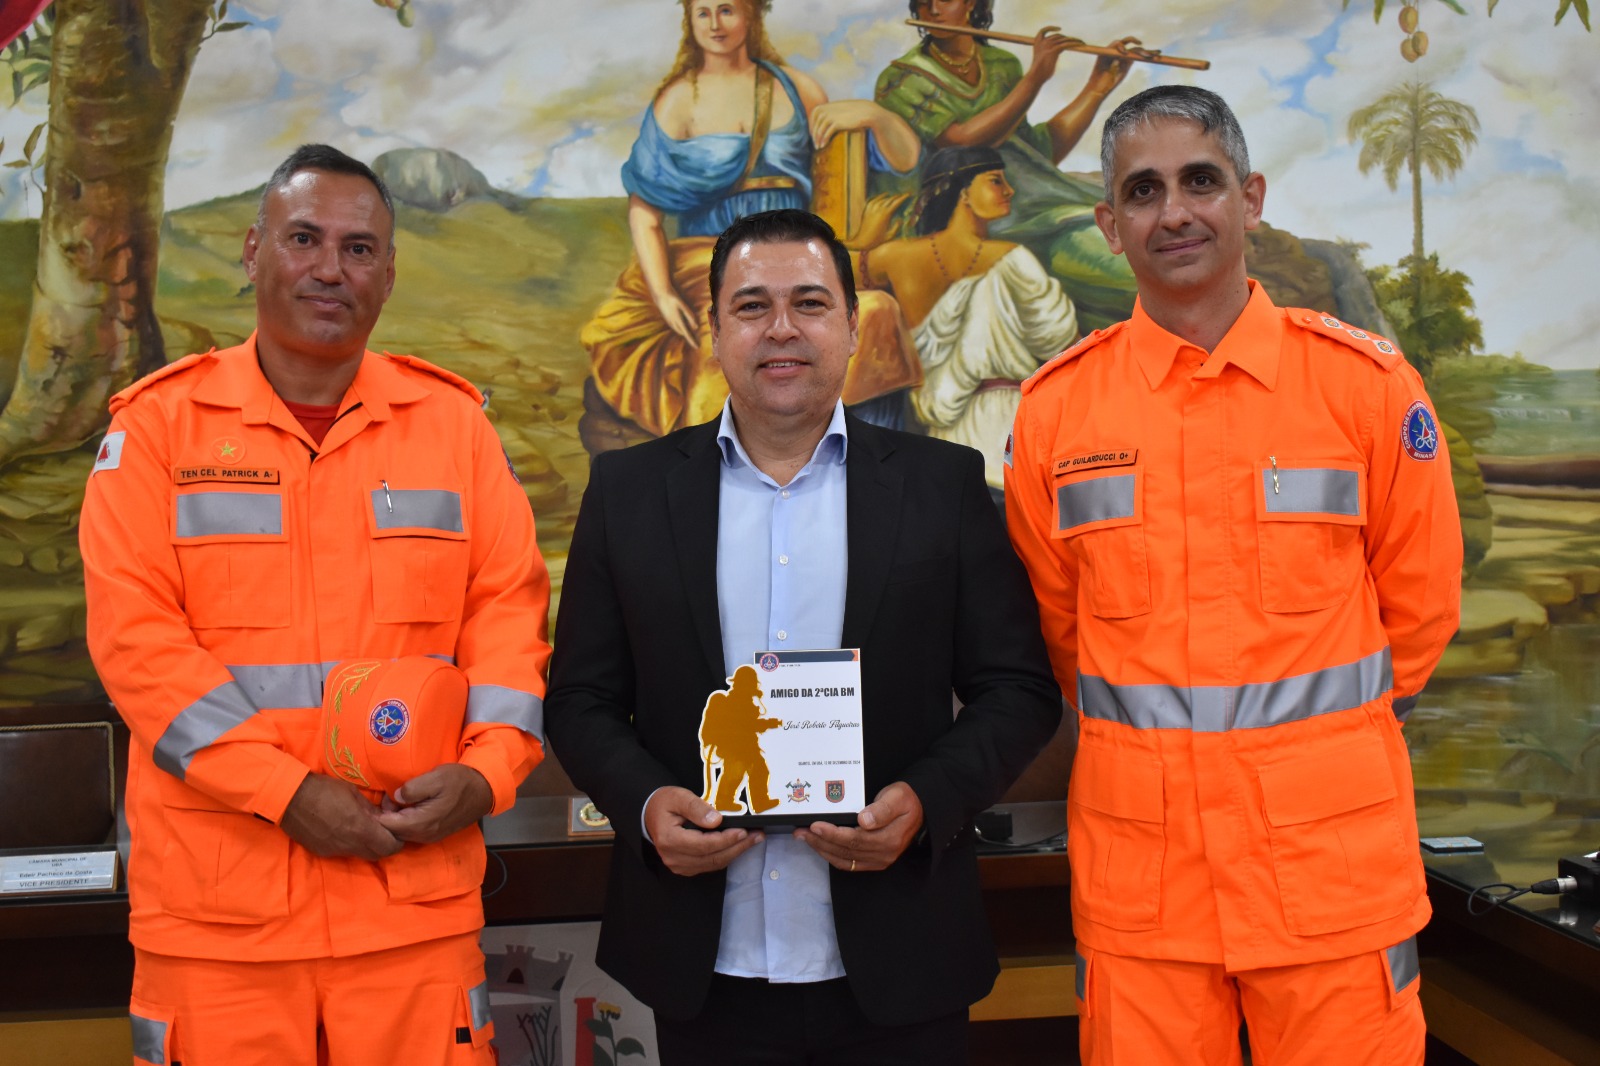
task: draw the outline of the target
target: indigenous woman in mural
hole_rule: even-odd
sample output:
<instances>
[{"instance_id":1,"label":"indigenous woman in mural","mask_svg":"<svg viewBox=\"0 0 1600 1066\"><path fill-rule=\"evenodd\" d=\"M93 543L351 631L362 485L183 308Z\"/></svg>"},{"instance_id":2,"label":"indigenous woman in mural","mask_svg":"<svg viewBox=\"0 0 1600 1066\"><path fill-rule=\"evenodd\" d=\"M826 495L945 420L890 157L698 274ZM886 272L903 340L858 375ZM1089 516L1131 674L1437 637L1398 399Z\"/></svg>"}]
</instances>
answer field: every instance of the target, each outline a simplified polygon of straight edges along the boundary
<instances>
[{"instance_id":1,"label":"indigenous woman in mural","mask_svg":"<svg viewBox=\"0 0 1600 1066\"><path fill-rule=\"evenodd\" d=\"M1029 124L1026 111L1055 72L1060 54L1071 41L1050 28L1038 32L1026 70L1017 56L969 33L993 24L993 0L911 0L910 11L916 19L951 26L951 30L919 29L924 39L879 75L875 99L913 126L927 147L982 146L997 148L1005 159L1008 178L1016 191L1011 215L995 226L996 233L1028 246L1072 294L1086 329L1126 318L1133 304L1134 282L1123 260L1111 254L1093 222L1093 205L1103 197L1100 184L1064 173L1057 168L1090 126L1101 103L1125 78L1130 61L1106 57L1097 58L1087 83L1076 98L1042 125Z\"/></svg>"},{"instance_id":2,"label":"indigenous woman in mural","mask_svg":"<svg viewBox=\"0 0 1600 1066\"><path fill-rule=\"evenodd\" d=\"M984 453L988 483L997 495L1002 491L1002 453L1019 402L1021 381L1077 339L1078 329L1074 305L1026 246L988 237L991 225L1009 216L1014 195L1000 151L981 147L940 149L924 161L921 190L912 208L911 223L922 236L889 242L862 254L862 284L892 288L911 326L924 373L924 383L910 393L912 409L931 435L970 446Z\"/></svg>"},{"instance_id":3,"label":"indigenous woman in mural","mask_svg":"<svg viewBox=\"0 0 1600 1066\"><path fill-rule=\"evenodd\" d=\"M903 119L871 101L830 102L815 80L783 63L767 39L762 22L771 0L683 0L684 30L677 60L644 116L640 132L622 172L635 254L612 295L580 333L594 368L585 442L593 452L602 446L595 425L611 412L654 437L713 417L727 396L723 378L711 361L707 272L716 235L740 216L776 208L806 208L811 201L813 145L851 128L869 130L873 166L898 172L913 169L922 148L917 135ZM861 354L886 366L909 368L913 384L915 363L897 308L881 296L861 307ZM878 394L869 387L866 396L846 385L847 404ZM676 239L668 239L667 218L676 222ZM596 411L595 397L610 411Z\"/></svg>"}]
</instances>

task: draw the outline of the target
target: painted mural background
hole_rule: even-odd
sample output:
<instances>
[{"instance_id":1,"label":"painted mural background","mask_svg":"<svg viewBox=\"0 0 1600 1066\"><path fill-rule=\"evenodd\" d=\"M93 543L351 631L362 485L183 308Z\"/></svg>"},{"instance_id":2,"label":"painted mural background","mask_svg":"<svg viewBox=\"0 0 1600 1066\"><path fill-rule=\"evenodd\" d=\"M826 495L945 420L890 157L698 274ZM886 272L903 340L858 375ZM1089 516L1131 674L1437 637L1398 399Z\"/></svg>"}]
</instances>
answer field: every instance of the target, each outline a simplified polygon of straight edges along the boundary
<instances>
[{"instance_id":1,"label":"painted mural background","mask_svg":"<svg viewBox=\"0 0 1600 1066\"><path fill-rule=\"evenodd\" d=\"M400 194L398 282L372 346L423 355L477 382L532 502L557 588L591 450L638 438L595 402L589 353L579 339L634 256L620 170L677 52L684 15L674 0L57 0L38 21L39 0L6 0L0 34L26 28L0 58L0 701L75 702L102 697L85 656L76 515L109 395L137 375L190 351L242 341L255 313L238 258L264 175L299 142L326 141L380 165ZM1397 339L1427 375L1452 445L1469 559L1463 628L1409 726L1425 831L1469 831L1529 854L1595 840L1600 753L1600 304L1590 293L1600 266L1600 86L1587 0L1420 0L1409 5L1375 0L996 0L995 29L1027 35L1048 24L1097 44L1133 34L1150 46L1211 61L1204 74L1137 63L1098 114L1147 85L1185 80L1218 90L1235 105L1268 188L1265 227L1252 239L1251 266L1280 304L1307 304ZM880 74L918 42L899 0L775 0L764 24L774 50L836 101L873 99ZM1067 53L1028 114L1037 123L1066 105L1090 76L1092 58ZM1097 121L1061 165L1066 172L1097 170Z\"/></svg>"}]
</instances>

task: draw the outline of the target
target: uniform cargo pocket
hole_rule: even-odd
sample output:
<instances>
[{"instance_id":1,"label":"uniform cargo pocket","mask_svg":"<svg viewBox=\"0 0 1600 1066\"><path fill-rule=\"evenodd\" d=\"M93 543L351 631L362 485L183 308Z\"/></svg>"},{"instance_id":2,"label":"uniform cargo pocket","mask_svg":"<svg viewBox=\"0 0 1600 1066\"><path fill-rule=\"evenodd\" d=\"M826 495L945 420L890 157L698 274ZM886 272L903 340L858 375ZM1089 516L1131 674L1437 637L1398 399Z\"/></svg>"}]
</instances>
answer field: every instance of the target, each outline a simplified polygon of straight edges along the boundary
<instances>
[{"instance_id":1,"label":"uniform cargo pocket","mask_svg":"<svg viewBox=\"0 0 1600 1066\"><path fill-rule=\"evenodd\" d=\"M461 1025L456 1026L456 1043L461 1044L469 1043L476 1049L482 1048L493 1040L495 1032L492 1020L488 986L485 980L475 985L461 988ZM463 1029L466 1036L463 1040Z\"/></svg>"},{"instance_id":2,"label":"uniform cargo pocket","mask_svg":"<svg viewBox=\"0 0 1600 1066\"><path fill-rule=\"evenodd\" d=\"M1090 609L1095 615L1108 618L1134 617L1150 612L1150 577L1142 522L1141 473L1136 471L1056 483L1056 527L1052 537L1068 540L1070 549L1078 553L1086 565L1079 568Z\"/></svg>"},{"instance_id":3,"label":"uniform cargo pocket","mask_svg":"<svg viewBox=\"0 0 1600 1066\"><path fill-rule=\"evenodd\" d=\"M1072 893L1077 911L1089 920L1121 931L1157 928L1160 920L1161 882L1165 845L1163 773L1158 759L1114 751L1090 740L1078 750L1070 781L1068 849L1072 873Z\"/></svg>"},{"instance_id":4,"label":"uniform cargo pocket","mask_svg":"<svg viewBox=\"0 0 1600 1066\"><path fill-rule=\"evenodd\" d=\"M288 870L290 839L281 828L248 814L222 809L205 795L175 780L161 785L166 837L161 878L161 901L163 909L179 917L203 921L236 924L262 924L288 917Z\"/></svg>"},{"instance_id":5,"label":"uniform cargo pocket","mask_svg":"<svg viewBox=\"0 0 1600 1066\"><path fill-rule=\"evenodd\" d=\"M151 1066L178 1066L179 1060L178 1043L176 1037L176 1012L174 1008L157 1005L133 996L130 1000L130 1022L133 1063Z\"/></svg>"},{"instance_id":6,"label":"uniform cargo pocket","mask_svg":"<svg viewBox=\"0 0 1600 1066\"><path fill-rule=\"evenodd\" d=\"M1324 609L1339 604L1359 585L1364 560L1362 530L1365 523L1365 473L1356 463L1322 462L1313 465L1271 460L1258 469L1257 513L1262 607L1270 613L1293 613Z\"/></svg>"},{"instance_id":7,"label":"uniform cargo pocket","mask_svg":"<svg viewBox=\"0 0 1600 1066\"><path fill-rule=\"evenodd\" d=\"M1288 931L1303 936L1326 934L1383 921L1407 911L1424 891L1414 832L1403 826L1396 780L1380 738L1373 736L1336 750L1260 767L1258 773L1278 886Z\"/></svg>"},{"instance_id":8,"label":"uniform cargo pocket","mask_svg":"<svg viewBox=\"0 0 1600 1066\"><path fill-rule=\"evenodd\" d=\"M475 824L431 845L407 844L401 851L378 860L392 902L425 902L453 897L480 888L484 876L486 857L481 831Z\"/></svg>"}]
</instances>

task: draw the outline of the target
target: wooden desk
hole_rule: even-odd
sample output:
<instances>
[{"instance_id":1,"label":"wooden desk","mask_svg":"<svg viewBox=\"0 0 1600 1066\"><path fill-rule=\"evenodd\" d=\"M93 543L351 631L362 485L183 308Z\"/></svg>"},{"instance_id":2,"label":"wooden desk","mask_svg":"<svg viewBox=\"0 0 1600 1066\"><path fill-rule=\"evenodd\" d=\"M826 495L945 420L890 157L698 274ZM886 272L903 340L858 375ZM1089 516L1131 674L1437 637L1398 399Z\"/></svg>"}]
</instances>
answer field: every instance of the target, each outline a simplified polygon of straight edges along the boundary
<instances>
[{"instance_id":1,"label":"wooden desk","mask_svg":"<svg viewBox=\"0 0 1600 1066\"><path fill-rule=\"evenodd\" d=\"M1432 1036L1486 1066L1538 1066L1600 1062L1600 938L1592 930L1600 911L1538 897L1474 918L1465 913L1467 886L1497 879L1482 859L1429 860L1428 885L1436 916L1420 937L1424 1001ZM108 1019L125 1011L132 970L125 894L81 897L40 897L0 901L0 1024L31 1019ZM1073 947L1068 901L1069 871L1063 850L988 851L979 858L980 881L1003 968L993 993L973 1007L973 1021L1022 1024L1018 1019L1063 1019L1075 1013ZM610 843L566 836L566 799L530 797L486 827L491 856L485 880L485 918L494 925L598 919L603 905ZM1060 831L1064 813L1061 802L1014 804L1014 840L1033 841Z\"/></svg>"},{"instance_id":2,"label":"wooden desk","mask_svg":"<svg viewBox=\"0 0 1600 1066\"><path fill-rule=\"evenodd\" d=\"M131 984L132 952L127 942L128 903L125 893L84 896L44 896L0 900L0 1021L49 1013L125 1009ZM1064 851L1025 850L988 852L979 857L980 878L996 940L1007 967L995 991L974 1013L986 1018L1055 1016L1074 1012L1067 862ZM597 920L603 908L610 841L567 837L565 797L524 797L513 810L485 825L490 854L484 885L486 921L492 925ZM1033 841L1060 831L1065 816L1060 802L1013 805L1016 841Z\"/></svg>"},{"instance_id":3,"label":"wooden desk","mask_svg":"<svg viewBox=\"0 0 1600 1066\"><path fill-rule=\"evenodd\" d=\"M1075 1015L1073 948L1069 911L1067 858L1058 835L1064 832L1064 803L1051 801L1008 805L1014 816L1012 839L1023 843L1055 837L1054 848L989 849L979 855L980 882L1003 969L992 993L972 1009L976 1021ZM491 855L485 879L485 918L489 925L524 924L531 922L597 920L603 907L610 850L608 842L566 837L566 799L523 798L514 810L490 822L485 832Z\"/></svg>"},{"instance_id":4,"label":"wooden desk","mask_svg":"<svg viewBox=\"0 0 1600 1066\"><path fill-rule=\"evenodd\" d=\"M1600 1062L1600 936L1596 931L1600 904L1576 904L1568 899L1529 895L1474 917L1465 906L1471 888L1501 880L1490 855L1427 857L1429 892L1435 915L1419 937L1423 1002L1431 1035L1485 1066L1585 1066Z\"/></svg>"}]
</instances>

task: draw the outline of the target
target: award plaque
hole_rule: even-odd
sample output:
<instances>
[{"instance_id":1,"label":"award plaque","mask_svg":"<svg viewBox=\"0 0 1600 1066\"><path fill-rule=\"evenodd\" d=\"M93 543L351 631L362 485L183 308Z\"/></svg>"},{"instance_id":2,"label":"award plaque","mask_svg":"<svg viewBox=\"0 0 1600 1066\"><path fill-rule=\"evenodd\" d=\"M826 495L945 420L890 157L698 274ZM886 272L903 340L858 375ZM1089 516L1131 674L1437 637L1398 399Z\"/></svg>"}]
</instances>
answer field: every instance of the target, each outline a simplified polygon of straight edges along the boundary
<instances>
[{"instance_id":1,"label":"award plaque","mask_svg":"<svg viewBox=\"0 0 1600 1066\"><path fill-rule=\"evenodd\" d=\"M859 649L805 651L766 651L756 654L754 664L737 667L726 688L710 694L703 710L699 736L704 774L702 798L724 814L723 826L803 826L816 821L855 826L857 812L870 801L865 792Z\"/></svg>"}]
</instances>

